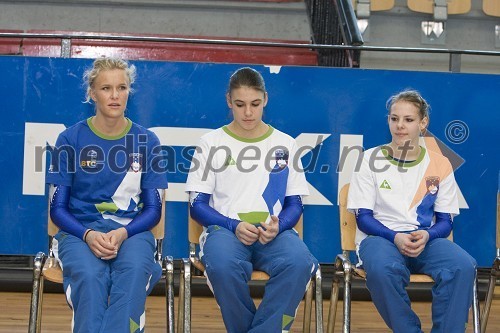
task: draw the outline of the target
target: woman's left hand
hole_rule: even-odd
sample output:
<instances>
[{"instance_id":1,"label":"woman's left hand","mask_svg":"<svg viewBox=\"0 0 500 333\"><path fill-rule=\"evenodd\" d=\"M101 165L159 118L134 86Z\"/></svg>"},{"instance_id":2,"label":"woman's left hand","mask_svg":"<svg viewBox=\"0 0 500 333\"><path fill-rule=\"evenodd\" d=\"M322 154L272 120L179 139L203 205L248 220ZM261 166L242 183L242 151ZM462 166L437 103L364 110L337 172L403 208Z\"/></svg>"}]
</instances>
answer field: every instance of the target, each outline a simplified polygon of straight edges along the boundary
<instances>
[{"instance_id":1,"label":"woman's left hand","mask_svg":"<svg viewBox=\"0 0 500 333\"><path fill-rule=\"evenodd\" d=\"M272 241L277 235L279 231L279 220L277 216L271 215L271 220L268 224L264 224L264 227L260 226L258 227L259 231L259 242L262 244L266 244Z\"/></svg>"},{"instance_id":2,"label":"woman's left hand","mask_svg":"<svg viewBox=\"0 0 500 333\"><path fill-rule=\"evenodd\" d=\"M128 239L128 234L125 228L122 227L111 231L106 234L109 236L110 243L115 247L115 250L116 254L117 254L124 240Z\"/></svg>"},{"instance_id":3,"label":"woman's left hand","mask_svg":"<svg viewBox=\"0 0 500 333\"><path fill-rule=\"evenodd\" d=\"M412 244L411 248L409 252L409 256L413 257L417 257L424 249L429 239L429 234L427 231L423 230L418 230L413 232L412 233L411 231L410 236L412 236Z\"/></svg>"}]
</instances>

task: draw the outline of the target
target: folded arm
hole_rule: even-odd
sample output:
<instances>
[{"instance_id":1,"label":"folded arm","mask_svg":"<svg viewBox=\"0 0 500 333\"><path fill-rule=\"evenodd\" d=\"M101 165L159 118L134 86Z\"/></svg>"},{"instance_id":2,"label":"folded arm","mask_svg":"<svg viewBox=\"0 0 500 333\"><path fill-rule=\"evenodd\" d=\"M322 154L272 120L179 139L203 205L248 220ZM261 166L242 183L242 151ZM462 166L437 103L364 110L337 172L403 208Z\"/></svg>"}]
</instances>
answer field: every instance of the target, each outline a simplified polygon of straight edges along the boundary
<instances>
[{"instance_id":1,"label":"folded arm","mask_svg":"<svg viewBox=\"0 0 500 333\"><path fill-rule=\"evenodd\" d=\"M397 233L396 231L390 229L374 218L373 214L373 210L361 208L356 211L356 219L358 228L363 232L368 235L377 236L383 237L390 241L394 243L394 239Z\"/></svg>"},{"instance_id":2,"label":"folded arm","mask_svg":"<svg viewBox=\"0 0 500 333\"><path fill-rule=\"evenodd\" d=\"M50 216L54 224L62 230L83 240L87 229L69 212L69 203L71 192L71 187L63 185L51 185L51 191L54 191L50 201Z\"/></svg>"},{"instance_id":3,"label":"folded arm","mask_svg":"<svg viewBox=\"0 0 500 333\"><path fill-rule=\"evenodd\" d=\"M435 212L435 222L430 228L425 230L429 233L429 240L432 240L436 238L445 238L449 236L452 230L452 219L451 214L447 213Z\"/></svg>"},{"instance_id":4,"label":"folded arm","mask_svg":"<svg viewBox=\"0 0 500 333\"><path fill-rule=\"evenodd\" d=\"M191 193L190 213L193 219L194 219L203 226L207 227L211 225L217 225L225 228L233 232L235 232L238 225L241 221L225 216L219 212L209 205L211 195L206 193L199 192Z\"/></svg>"},{"instance_id":5,"label":"folded arm","mask_svg":"<svg viewBox=\"0 0 500 333\"><path fill-rule=\"evenodd\" d=\"M162 190L152 189L142 189L141 195L141 200L143 204L143 207L138 215L127 225L124 227L127 231L128 237L132 237L134 235L151 229L157 224L161 217L162 209L162 198L160 194Z\"/></svg>"},{"instance_id":6,"label":"folded arm","mask_svg":"<svg viewBox=\"0 0 500 333\"><path fill-rule=\"evenodd\" d=\"M303 212L303 206L301 196L297 195L291 196L286 196L284 200L283 208L278 216L279 222L279 233L280 233L286 230L292 229L297 223L301 216Z\"/></svg>"}]
</instances>

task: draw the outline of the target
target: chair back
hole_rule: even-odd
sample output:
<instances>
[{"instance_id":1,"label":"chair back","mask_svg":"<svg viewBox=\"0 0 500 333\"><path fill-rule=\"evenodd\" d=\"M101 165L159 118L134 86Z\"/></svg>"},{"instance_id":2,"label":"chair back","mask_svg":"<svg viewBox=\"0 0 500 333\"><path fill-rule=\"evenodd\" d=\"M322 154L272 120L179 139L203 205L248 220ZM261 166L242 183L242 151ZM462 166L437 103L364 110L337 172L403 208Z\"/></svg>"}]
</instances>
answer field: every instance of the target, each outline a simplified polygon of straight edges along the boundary
<instances>
[{"instance_id":1,"label":"chair back","mask_svg":"<svg viewBox=\"0 0 500 333\"><path fill-rule=\"evenodd\" d=\"M52 237L54 237L57 233L59 230L59 229L53 222L50 217L50 209L48 212L48 235Z\"/></svg>"},{"instance_id":2,"label":"chair back","mask_svg":"<svg viewBox=\"0 0 500 333\"><path fill-rule=\"evenodd\" d=\"M166 190L163 190L161 216L159 222L150 230L153 234L155 239L159 240L160 239L164 239L165 231L165 230L166 208L165 210L166 202Z\"/></svg>"},{"instance_id":3,"label":"chair back","mask_svg":"<svg viewBox=\"0 0 500 333\"><path fill-rule=\"evenodd\" d=\"M484 13L490 16L499 17L500 17L500 2L497 0L483 0L483 7L482 5L483 11Z\"/></svg>"},{"instance_id":4,"label":"chair back","mask_svg":"<svg viewBox=\"0 0 500 333\"><path fill-rule=\"evenodd\" d=\"M189 210L190 212L190 205L188 202L188 238L190 243L195 244L199 244L199 238L201 235L203 231L203 226L194 220L191 216Z\"/></svg>"},{"instance_id":5,"label":"chair back","mask_svg":"<svg viewBox=\"0 0 500 333\"><path fill-rule=\"evenodd\" d=\"M49 195L48 202L48 208L47 212L48 220L48 234L50 237L54 237L57 233L59 230L59 228L55 225L51 219L50 214L50 201L51 195ZM51 246L51 245L52 244L48 245Z\"/></svg>"},{"instance_id":6,"label":"chair back","mask_svg":"<svg viewBox=\"0 0 500 333\"><path fill-rule=\"evenodd\" d=\"M349 187L349 184L345 184L342 188L339 194L339 209L340 225L341 243L341 247L343 251L354 251L356 248L355 242L356 226L356 222L355 215L347 210L347 203Z\"/></svg>"},{"instance_id":7,"label":"chair back","mask_svg":"<svg viewBox=\"0 0 500 333\"><path fill-rule=\"evenodd\" d=\"M471 9L471 0L447 0L447 13L452 15L457 14L464 14L468 13ZM418 12L431 14L434 12L435 0L408 0L408 8L413 11Z\"/></svg>"},{"instance_id":8,"label":"chair back","mask_svg":"<svg viewBox=\"0 0 500 333\"><path fill-rule=\"evenodd\" d=\"M190 210L190 206L188 202L188 234L189 242L193 244L199 244L199 238L203 231L203 226L191 217L189 210ZM300 238L303 239L303 215L301 215L298 222L297 223L294 228L298 233Z\"/></svg>"},{"instance_id":9,"label":"chair back","mask_svg":"<svg viewBox=\"0 0 500 333\"><path fill-rule=\"evenodd\" d=\"M370 11L385 11L389 10L393 8L395 4L395 0L379 0L373 1L374 0L370 1ZM351 0L354 9L357 9L357 2L359 2L355 0Z\"/></svg>"}]
</instances>

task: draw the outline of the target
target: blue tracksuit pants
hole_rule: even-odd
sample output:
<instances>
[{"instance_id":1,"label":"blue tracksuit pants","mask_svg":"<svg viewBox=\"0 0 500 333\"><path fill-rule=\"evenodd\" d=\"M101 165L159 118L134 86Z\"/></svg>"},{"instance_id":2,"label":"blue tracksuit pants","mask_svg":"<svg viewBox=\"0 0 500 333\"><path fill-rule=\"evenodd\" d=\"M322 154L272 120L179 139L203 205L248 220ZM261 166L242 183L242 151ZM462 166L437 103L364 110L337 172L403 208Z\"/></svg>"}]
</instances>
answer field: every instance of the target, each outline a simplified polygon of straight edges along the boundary
<instances>
[{"instance_id":1,"label":"blue tracksuit pants","mask_svg":"<svg viewBox=\"0 0 500 333\"><path fill-rule=\"evenodd\" d=\"M208 282L220 307L227 332L232 333L265 333L288 332L293 322L297 308L305 293L307 284L318 266L318 262L309 251L307 247L294 230L288 230L281 233L272 241L265 245L257 242L250 246L246 246L239 241L233 232L217 226L210 226L208 230L208 234L202 248L203 253L202 261L205 266ZM266 272L270 277L266 284L264 296L258 310L254 305L247 282L251 277L252 270L260 270Z\"/></svg>"},{"instance_id":2,"label":"blue tracksuit pants","mask_svg":"<svg viewBox=\"0 0 500 333\"><path fill-rule=\"evenodd\" d=\"M434 279L435 283L432 289L432 333L456 333L465 332L469 312L472 302L473 285L475 277L476 262L467 252L454 243L446 239L440 238L429 241L424 250L417 258L404 257L393 243L384 238L375 236L370 236L361 242L359 250L359 255L366 273L366 283L374 303L387 325L396 333L422 333L420 320L411 308L410 300L406 291L410 278L410 273L421 273L429 275Z\"/></svg>"},{"instance_id":3,"label":"blue tracksuit pants","mask_svg":"<svg viewBox=\"0 0 500 333\"><path fill-rule=\"evenodd\" d=\"M63 265L63 283L68 303L73 310L73 332L104 333L132 333L143 332L145 323L145 307L146 297L161 277L161 266L154 261L155 241L151 232L147 231L133 236L123 242L116 258L111 260L102 260L96 257L82 240L71 235L61 232L57 236L59 258Z\"/></svg>"}]
</instances>

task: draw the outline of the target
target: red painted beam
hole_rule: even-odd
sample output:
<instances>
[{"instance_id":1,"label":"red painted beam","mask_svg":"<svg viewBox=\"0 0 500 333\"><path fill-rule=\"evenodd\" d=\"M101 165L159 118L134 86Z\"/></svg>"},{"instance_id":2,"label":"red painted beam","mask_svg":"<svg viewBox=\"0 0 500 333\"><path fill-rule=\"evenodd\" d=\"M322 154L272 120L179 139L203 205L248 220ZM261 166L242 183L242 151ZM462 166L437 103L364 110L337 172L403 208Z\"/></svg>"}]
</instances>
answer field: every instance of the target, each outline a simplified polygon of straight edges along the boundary
<instances>
[{"instance_id":1,"label":"red painted beam","mask_svg":"<svg viewBox=\"0 0 500 333\"><path fill-rule=\"evenodd\" d=\"M17 55L21 54L21 50L22 40L21 38L0 38L0 54L3 55ZM20 30L0 30L0 32L7 33L21 33L24 31Z\"/></svg>"},{"instance_id":2,"label":"red painted beam","mask_svg":"<svg viewBox=\"0 0 500 333\"><path fill-rule=\"evenodd\" d=\"M110 40L75 39L71 40L71 58L94 58L104 56L115 56L131 60L137 59L175 61L211 62L220 63L239 63L281 65L317 65L317 53L309 49L280 47L211 44L191 43L164 42L122 41ZM25 38L23 42L23 55L34 56L61 57L61 39L47 39ZM253 39L249 41L259 41L283 43L308 43L303 41L263 40ZM202 37L184 36L142 35L143 36L164 38L168 37L185 38L204 38ZM51 31L42 31L38 30L28 32L73 34L71 32ZM111 35L102 33L80 33L86 35ZM119 36L135 36L130 34L112 34ZM208 39L223 39L218 37L203 37Z\"/></svg>"}]
</instances>

